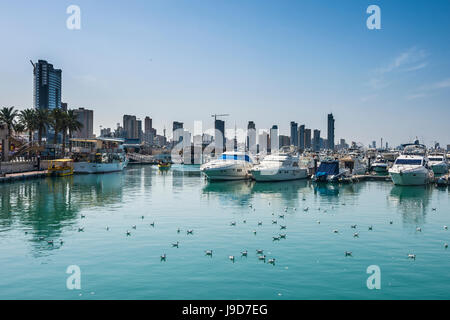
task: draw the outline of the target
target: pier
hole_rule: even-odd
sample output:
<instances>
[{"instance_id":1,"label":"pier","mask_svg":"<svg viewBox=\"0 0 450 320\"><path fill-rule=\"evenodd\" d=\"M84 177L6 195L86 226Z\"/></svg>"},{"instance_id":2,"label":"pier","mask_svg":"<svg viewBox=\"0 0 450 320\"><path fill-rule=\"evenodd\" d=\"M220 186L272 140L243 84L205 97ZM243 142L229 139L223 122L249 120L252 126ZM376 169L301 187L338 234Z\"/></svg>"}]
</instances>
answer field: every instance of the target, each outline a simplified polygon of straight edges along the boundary
<instances>
[{"instance_id":1,"label":"pier","mask_svg":"<svg viewBox=\"0 0 450 320\"><path fill-rule=\"evenodd\" d=\"M0 177L0 183L12 182L26 180L42 178L45 178L47 175L47 170L43 170L45 171L32 171L20 173L5 174L7 175Z\"/></svg>"},{"instance_id":2,"label":"pier","mask_svg":"<svg viewBox=\"0 0 450 320\"><path fill-rule=\"evenodd\" d=\"M347 183L352 183L366 181L377 181L392 182L392 180L389 175L384 176L368 174L364 174L366 175L355 175L351 177L342 179L342 181L340 182ZM448 172L447 174L440 176L436 177L435 176L431 182L432 184L436 184L439 182L440 185L445 186L449 185L449 178L450 174Z\"/></svg>"}]
</instances>

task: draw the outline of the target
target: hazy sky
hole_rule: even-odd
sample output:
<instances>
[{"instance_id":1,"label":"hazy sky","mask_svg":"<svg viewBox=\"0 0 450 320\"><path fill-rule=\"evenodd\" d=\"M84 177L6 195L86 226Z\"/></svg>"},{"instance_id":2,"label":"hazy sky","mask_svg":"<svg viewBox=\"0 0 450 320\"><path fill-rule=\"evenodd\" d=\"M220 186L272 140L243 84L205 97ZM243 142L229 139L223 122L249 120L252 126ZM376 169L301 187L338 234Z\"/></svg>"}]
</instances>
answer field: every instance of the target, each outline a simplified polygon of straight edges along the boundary
<instances>
[{"instance_id":1,"label":"hazy sky","mask_svg":"<svg viewBox=\"0 0 450 320\"><path fill-rule=\"evenodd\" d=\"M39 1L19 0L10 1L0 0L0 106L14 106L24 108L32 105L32 67L28 60L44 59L63 70L63 100L71 107L85 107L94 109L95 132L100 126L115 127L124 113L136 115L142 119L149 114L160 134L164 125L170 132L173 120L181 121L192 130L195 120L204 120L204 127L212 127L212 113L229 113L227 128L246 127L248 119L255 121L258 129L278 124L282 134L289 134L289 121L294 120L311 128L319 128L326 136L326 114L332 111L336 119L336 137L367 143L382 137L393 145L409 141L417 136L429 145L437 139L443 146L450 142L450 1L360 1L314 0L308 1L216 0L162 1L43 0ZM375 3L381 7L381 30L370 30L366 27L367 7ZM81 30L68 30L66 8L73 3L81 8Z\"/></svg>"}]
</instances>

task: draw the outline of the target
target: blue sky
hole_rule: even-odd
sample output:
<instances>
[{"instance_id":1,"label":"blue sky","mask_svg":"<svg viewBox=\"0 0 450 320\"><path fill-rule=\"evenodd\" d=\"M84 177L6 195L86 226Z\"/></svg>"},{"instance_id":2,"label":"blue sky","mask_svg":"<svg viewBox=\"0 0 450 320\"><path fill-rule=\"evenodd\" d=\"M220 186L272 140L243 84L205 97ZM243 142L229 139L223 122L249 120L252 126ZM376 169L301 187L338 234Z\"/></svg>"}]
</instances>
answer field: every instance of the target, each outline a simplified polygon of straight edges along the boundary
<instances>
[{"instance_id":1,"label":"blue sky","mask_svg":"<svg viewBox=\"0 0 450 320\"><path fill-rule=\"evenodd\" d=\"M192 130L195 120L202 120L205 128L212 126L211 113L230 113L226 127L245 127L248 120L255 121L258 129L278 124L282 134L288 134L291 120L322 130L322 135L326 135L326 114L332 111L336 119L336 139L343 138L367 144L382 137L393 145L412 140L416 135L428 145L436 140L443 145L450 144L450 40L450 1L443 0L429 1L310 1L212 0L168 1L132 0L128 1L84 0L0 1L0 106L14 106L24 108L32 105L32 68L28 60L45 59L63 70L63 99L71 107L94 108L95 132L100 126L115 127L125 113L140 117L151 116L159 132L165 126L170 132L172 120L182 121ZM75 31L66 29L66 7L76 3L81 9L82 30ZM382 30L370 30L366 28L367 6L377 4L381 9Z\"/></svg>"}]
</instances>

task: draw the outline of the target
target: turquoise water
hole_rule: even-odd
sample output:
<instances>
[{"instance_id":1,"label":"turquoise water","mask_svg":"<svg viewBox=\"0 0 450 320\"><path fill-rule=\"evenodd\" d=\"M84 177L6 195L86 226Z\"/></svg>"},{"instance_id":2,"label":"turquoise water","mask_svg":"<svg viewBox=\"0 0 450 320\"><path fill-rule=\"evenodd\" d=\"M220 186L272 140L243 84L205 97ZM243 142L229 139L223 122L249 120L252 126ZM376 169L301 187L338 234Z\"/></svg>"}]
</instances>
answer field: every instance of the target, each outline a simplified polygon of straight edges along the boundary
<instances>
[{"instance_id":1,"label":"turquoise water","mask_svg":"<svg viewBox=\"0 0 450 320\"><path fill-rule=\"evenodd\" d=\"M338 186L316 186L308 181L273 183L235 182L207 183L195 167L175 167L166 173L147 166L136 166L115 174L78 176L30 181L0 185L0 299L450 299L450 249L444 249L444 243L450 243L450 231L445 231L443 225L450 225L449 190L430 187L396 187L387 182L369 182ZM81 290L68 290L66 268L75 264L81 268ZM377 264L381 270L381 290L368 290L366 268ZM256 249L264 249L268 258L276 258L275 266L257 259ZM273 242L271 237L286 232L287 238ZM204 250L213 249L213 257L205 256ZM406 258L409 253L416 254L416 260ZM159 259L164 252L168 255L165 262ZM242 250L248 250L248 257L241 257ZM352 251L352 257L345 257L345 251ZM179 240L179 249L170 245ZM188 229L194 229L193 235L185 234ZM284 219L277 217L284 212L288 206ZM229 260L230 255L236 256L235 263ZM48 245L47 240L54 240L54 245ZM286 230L280 230L280 225L286 225ZM359 231L359 239L352 236ZM132 236L125 236L128 229Z\"/></svg>"}]
</instances>

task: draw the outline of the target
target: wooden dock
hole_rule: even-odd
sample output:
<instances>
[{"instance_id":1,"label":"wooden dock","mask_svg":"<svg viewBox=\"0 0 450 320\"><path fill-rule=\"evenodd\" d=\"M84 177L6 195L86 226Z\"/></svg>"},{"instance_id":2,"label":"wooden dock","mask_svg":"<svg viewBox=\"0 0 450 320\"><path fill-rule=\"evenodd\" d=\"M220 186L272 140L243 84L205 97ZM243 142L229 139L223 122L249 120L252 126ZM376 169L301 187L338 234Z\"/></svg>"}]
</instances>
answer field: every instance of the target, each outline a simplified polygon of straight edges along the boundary
<instances>
[{"instance_id":1,"label":"wooden dock","mask_svg":"<svg viewBox=\"0 0 450 320\"><path fill-rule=\"evenodd\" d=\"M47 176L47 170L43 170L45 171L33 171L20 173L6 174L5 176L1 177L0 178L0 183L12 182L26 180L32 179L43 178Z\"/></svg>"},{"instance_id":2,"label":"wooden dock","mask_svg":"<svg viewBox=\"0 0 450 320\"><path fill-rule=\"evenodd\" d=\"M365 181L379 181L392 182L392 180L389 175L383 176L370 174L366 174L364 175L357 175L353 176L350 178L345 178L342 182L352 183L356 182ZM449 177L449 173L445 175L439 176L434 178L432 182L432 184L437 184L441 186L448 186L450 178Z\"/></svg>"}]
</instances>

